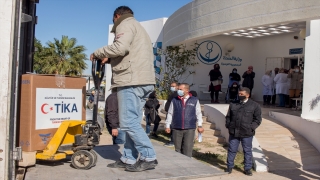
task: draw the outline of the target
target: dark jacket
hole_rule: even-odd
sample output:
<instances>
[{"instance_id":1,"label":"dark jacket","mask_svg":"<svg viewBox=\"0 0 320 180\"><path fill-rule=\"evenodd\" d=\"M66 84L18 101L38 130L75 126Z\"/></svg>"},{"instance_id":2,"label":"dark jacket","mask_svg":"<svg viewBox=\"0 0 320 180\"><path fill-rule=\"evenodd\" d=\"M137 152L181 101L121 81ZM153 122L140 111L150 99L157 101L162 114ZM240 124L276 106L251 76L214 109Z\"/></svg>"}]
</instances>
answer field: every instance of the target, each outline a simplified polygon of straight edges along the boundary
<instances>
[{"instance_id":1,"label":"dark jacket","mask_svg":"<svg viewBox=\"0 0 320 180\"><path fill-rule=\"evenodd\" d=\"M221 70L217 70L213 69L209 72L210 80L210 81L214 81L219 79L220 75L222 78L222 75L220 71Z\"/></svg>"},{"instance_id":2,"label":"dark jacket","mask_svg":"<svg viewBox=\"0 0 320 180\"><path fill-rule=\"evenodd\" d=\"M237 73L230 73L229 76L231 79L229 80L236 81L241 81L241 78L239 74Z\"/></svg>"},{"instance_id":3,"label":"dark jacket","mask_svg":"<svg viewBox=\"0 0 320 180\"><path fill-rule=\"evenodd\" d=\"M156 93L155 91L153 92L149 95L148 101L147 99L145 106L144 107L145 110L144 114L145 116L150 115L151 122L158 123L159 123L161 119L160 118L158 114L158 110L160 106L159 102L156 97Z\"/></svg>"},{"instance_id":4,"label":"dark jacket","mask_svg":"<svg viewBox=\"0 0 320 180\"><path fill-rule=\"evenodd\" d=\"M172 99L176 98L177 97L178 97L177 91L173 91L175 92L171 93L167 100L165 104L165 110L167 113L170 106Z\"/></svg>"},{"instance_id":5,"label":"dark jacket","mask_svg":"<svg viewBox=\"0 0 320 180\"><path fill-rule=\"evenodd\" d=\"M94 95L92 94L90 94L90 96L88 100L90 101L88 102L93 102L94 100Z\"/></svg>"},{"instance_id":6,"label":"dark jacket","mask_svg":"<svg viewBox=\"0 0 320 180\"><path fill-rule=\"evenodd\" d=\"M250 73L252 74L247 74L247 71L243 74L242 78L244 78L242 85L242 87L246 87L250 89L252 89L254 87L254 83L255 73L253 72Z\"/></svg>"},{"instance_id":7,"label":"dark jacket","mask_svg":"<svg viewBox=\"0 0 320 180\"><path fill-rule=\"evenodd\" d=\"M105 107L105 118L106 126L108 127L112 127L110 128L115 129L119 128L119 122L118 109L118 105L117 94L116 92L109 95L106 100Z\"/></svg>"},{"instance_id":8,"label":"dark jacket","mask_svg":"<svg viewBox=\"0 0 320 180\"><path fill-rule=\"evenodd\" d=\"M230 134L234 135L235 137L239 137L241 138L246 137L250 137L255 135L255 129L260 125L262 120L261 115L261 110L260 105L250 99L244 104L238 103L232 103L230 104L228 112L226 116L226 128L228 128Z\"/></svg>"},{"instance_id":9,"label":"dark jacket","mask_svg":"<svg viewBox=\"0 0 320 180\"><path fill-rule=\"evenodd\" d=\"M190 96L188 100L184 103L182 98L178 96L172 100L173 107L173 111L172 122L171 124L173 129L196 129L197 116L196 115L196 106L198 102L198 99L190 94Z\"/></svg>"}]
</instances>

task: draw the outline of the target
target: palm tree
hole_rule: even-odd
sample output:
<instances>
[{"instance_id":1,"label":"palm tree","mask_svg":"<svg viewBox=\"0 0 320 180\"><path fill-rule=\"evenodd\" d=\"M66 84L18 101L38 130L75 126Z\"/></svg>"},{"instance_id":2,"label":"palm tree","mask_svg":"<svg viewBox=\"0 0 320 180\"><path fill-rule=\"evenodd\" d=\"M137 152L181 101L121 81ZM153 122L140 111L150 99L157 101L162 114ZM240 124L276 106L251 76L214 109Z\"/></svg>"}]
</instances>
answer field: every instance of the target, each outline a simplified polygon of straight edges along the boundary
<instances>
[{"instance_id":1,"label":"palm tree","mask_svg":"<svg viewBox=\"0 0 320 180\"><path fill-rule=\"evenodd\" d=\"M42 47L40 42L37 39L35 42L35 47L37 47L37 52L35 53L34 64L34 69L36 73L43 74L57 74L73 76L81 76L83 71L87 68L85 61L87 58L84 52L86 50L84 46L80 45L76 45L77 41L76 38L68 38L68 36L62 36L61 41L55 38L54 37L54 42L49 41L47 44L48 47Z\"/></svg>"}]
</instances>

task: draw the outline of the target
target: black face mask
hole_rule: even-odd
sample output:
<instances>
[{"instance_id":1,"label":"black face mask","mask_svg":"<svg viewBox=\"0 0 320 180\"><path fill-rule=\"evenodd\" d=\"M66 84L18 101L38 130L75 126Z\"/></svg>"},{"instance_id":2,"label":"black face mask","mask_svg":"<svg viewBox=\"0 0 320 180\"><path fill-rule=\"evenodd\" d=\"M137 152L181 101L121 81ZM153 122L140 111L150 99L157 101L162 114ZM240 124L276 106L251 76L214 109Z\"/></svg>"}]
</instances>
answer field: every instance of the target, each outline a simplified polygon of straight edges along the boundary
<instances>
[{"instance_id":1,"label":"black face mask","mask_svg":"<svg viewBox=\"0 0 320 180\"><path fill-rule=\"evenodd\" d=\"M239 100L242 101L246 99L246 96L239 96Z\"/></svg>"}]
</instances>

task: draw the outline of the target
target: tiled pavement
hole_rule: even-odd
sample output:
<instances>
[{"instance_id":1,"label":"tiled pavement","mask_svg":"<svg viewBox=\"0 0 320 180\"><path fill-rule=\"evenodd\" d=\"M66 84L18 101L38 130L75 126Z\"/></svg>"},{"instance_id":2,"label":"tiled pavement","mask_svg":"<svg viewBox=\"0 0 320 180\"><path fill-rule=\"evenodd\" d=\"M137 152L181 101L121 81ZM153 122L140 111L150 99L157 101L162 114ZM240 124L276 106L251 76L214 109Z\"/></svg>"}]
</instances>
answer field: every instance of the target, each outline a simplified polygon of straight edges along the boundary
<instances>
[{"instance_id":1,"label":"tiled pavement","mask_svg":"<svg viewBox=\"0 0 320 180\"><path fill-rule=\"evenodd\" d=\"M75 169L70 166L70 161L66 161L61 163L47 163L37 164L34 168L29 168L25 176L25 180L87 180L138 180L161 179L184 179L191 178L210 177L225 174L223 171L180 154L157 143L153 143L155 149L157 153L157 157L159 164L154 170L150 170L137 173L135 172L127 172L122 169L115 169L107 168L106 165L120 158L121 147L115 145L111 145L111 138L104 130L104 133L101 137L100 145L95 148L98 154L98 160L97 165L89 170L79 170Z\"/></svg>"},{"instance_id":2,"label":"tiled pavement","mask_svg":"<svg viewBox=\"0 0 320 180\"><path fill-rule=\"evenodd\" d=\"M300 169L307 170L320 170L320 154L315 147L314 147L303 137L294 131L285 127L274 120L268 116L269 109L263 108L263 120L261 125L256 132L256 137L260 144L267 158L268 163L270 171L277 170L289 169L294 170Z\"/></svg>"}]
</instances>

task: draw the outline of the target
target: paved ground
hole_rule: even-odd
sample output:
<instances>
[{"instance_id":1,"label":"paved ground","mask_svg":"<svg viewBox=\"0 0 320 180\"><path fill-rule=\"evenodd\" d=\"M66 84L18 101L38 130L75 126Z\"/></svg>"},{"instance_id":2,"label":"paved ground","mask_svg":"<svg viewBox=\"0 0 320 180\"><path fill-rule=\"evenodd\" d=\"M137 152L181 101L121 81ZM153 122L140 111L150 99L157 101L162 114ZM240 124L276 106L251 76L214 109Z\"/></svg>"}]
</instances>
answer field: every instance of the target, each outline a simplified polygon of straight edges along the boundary
<instances>
[{"instance_id":1,"label":"paved ground","mask_svg":"<svg viewBox=\"0 0 320 180\"><path fill-rule=\"evenodd\" d=\"M123 180L128 179L132 180L135 179L139 180L148 179L180 179L195 178L213 176L224 174L221 170L182 155L155 142L154 145L159 163L156 169L137 173L127 172L122 169L111 169L106 167L107 164L119 159L121 147L116 145L106 145L110 143L110 137L105 131L102 137L101 145L95 148L98 154L98 162L96 166L89 170L77 170L71 167L69 161L62 162L54 164L50 163L45 163L37 164L36 167L29 168L25 176L25 180L56 180L65 179L70 180L74 179L81 180L102 180L109 179L107 180L119 179Z\"/></svg>"},{"instance_id":2,"label":"paved ground","mask_svg":"<svg viewBox=\"0 0 320 180\"><path fill-rule=\"evenodd\" d=\"M290 129L285 127L279 123L268 116L270 108L262 108L263 120L261 125L256 132L256 137L260 144L267 158L268 163L270 171L277 170L283 170L287 169L296 170L320 170L320 154L317 149L313 146L303 137L296 132Z\"/></svg>"},{"instance_id":3,"label":"paved ground","mask_svg":"<svg viewBox=\"0 0 320 180\"><path fill-rule=\"evenodd\" d=\"M171 149L166 148L155 142L153 143L158 154L159 165L155 170L147 171L140 173L132 173L117 169L109 169L105 165L119 158L120 154L119 151L120 147L111 145L111 138L105 131L101 139L100 146L96 149L99 154L99 161L97 166L88 171L82 170L76 170L70 167L70 162L56 163L55 165L42 163L33 168L29 168L26 174L25 180L50 179L54 180L65 179L69 180L74 179L126 179L183 179L206 180L214 180L218 179L227 180L231 180L235 179L240 180L253 180L257 179L266 180L272 179L277 180L292 179L297 180L316 179L320 179L320 161L319 152L305 139L295 132L285 127L268 117L267 113L271 108L263 108L263 122L256 134L256 136L267 157L270 169L270 172L262 173L258 173L254 172L252 177L245 176L242 172L236 171L229 175L225 174L220 170L176 153ZM288 109L278 109L284 113L298 115L299 111L292 111ZM272 107L272 110L277 109Z\"/></svg>"}]
</instances>

